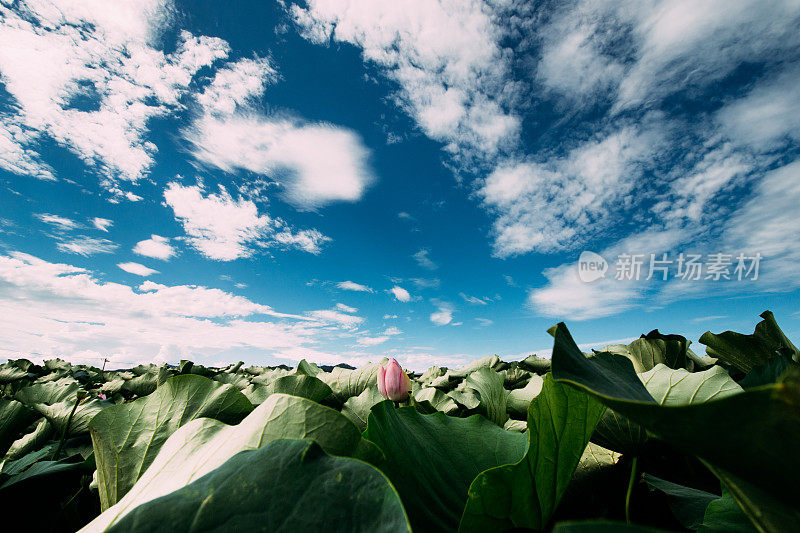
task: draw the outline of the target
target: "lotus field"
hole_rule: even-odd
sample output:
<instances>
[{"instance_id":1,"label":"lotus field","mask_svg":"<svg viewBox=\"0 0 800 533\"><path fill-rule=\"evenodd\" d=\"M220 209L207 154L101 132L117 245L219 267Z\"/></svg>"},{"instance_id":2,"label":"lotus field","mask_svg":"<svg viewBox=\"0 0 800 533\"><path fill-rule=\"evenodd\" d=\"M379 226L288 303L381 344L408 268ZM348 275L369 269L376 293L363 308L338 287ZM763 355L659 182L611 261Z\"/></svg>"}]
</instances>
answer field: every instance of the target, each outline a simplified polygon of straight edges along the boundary
<instances>
[{"instance_id":1,"label":"lotus field","mask_svg":"<svg viewBox=\"0 0 800 533\"><path fill-rule=\"evenodd\" d=\"M695 355L684 337L652 331L628 345L615 345L583 354L562 322L550 329L554 342L551 359L534 356L507 363L492 355L457 369L434 367L411 377L392 359L359 367L320 367L302 360L296 368L243 367L209 368L183 361L179 367L149 365L112 372L53 359L40 366L20 358L0 366L0 501L6 522L24 524L27 531L187 532L192 531L438 531L488 532L509 530L596 531L797 531L800 523L800 354L767 310L752 334L703 334L706 356Z\"/></svg>"}]
</instances>

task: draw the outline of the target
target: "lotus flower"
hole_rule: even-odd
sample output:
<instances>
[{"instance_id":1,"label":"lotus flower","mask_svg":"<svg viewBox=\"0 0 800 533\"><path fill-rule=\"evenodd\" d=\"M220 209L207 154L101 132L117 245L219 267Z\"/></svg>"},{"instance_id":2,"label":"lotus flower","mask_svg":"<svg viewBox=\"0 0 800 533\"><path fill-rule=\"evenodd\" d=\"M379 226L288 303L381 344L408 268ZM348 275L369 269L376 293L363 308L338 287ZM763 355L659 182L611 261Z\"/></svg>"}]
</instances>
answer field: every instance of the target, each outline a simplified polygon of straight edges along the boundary
<instances>
[{"instance_id":1,"label":"lotus flower","mask_svg":"<svg viewBox=\"0 0 800 533\"><path fill-rule=\"evenodd\" d=\"M410 379L393 357L388 363L386 367L381 366L378 371L377 381L379 391L382 396L395 402L405 401L409 398L409 394L411 390L411 383Z\"/></svg>"},{"instance_id":2,"label":"lotus flower","mask_svg":"<svg viewBox=\"0 0 800 533\"><path fill-rule=\"evenodd\" d=\"M97 395L98 399L102 400L106 400L107 398L107 397L104 393L100 393Z\"/></svg>"}]
</instances>

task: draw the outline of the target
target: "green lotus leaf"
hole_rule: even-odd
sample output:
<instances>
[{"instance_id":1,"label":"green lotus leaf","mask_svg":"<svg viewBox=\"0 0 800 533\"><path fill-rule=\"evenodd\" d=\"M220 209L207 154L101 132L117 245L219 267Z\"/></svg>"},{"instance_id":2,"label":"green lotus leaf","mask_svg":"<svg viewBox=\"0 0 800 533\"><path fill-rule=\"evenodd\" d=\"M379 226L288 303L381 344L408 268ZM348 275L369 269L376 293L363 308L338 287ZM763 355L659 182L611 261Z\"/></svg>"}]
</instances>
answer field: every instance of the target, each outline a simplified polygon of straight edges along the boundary
<instances>
[{"instance_id":1,"label":"green lotus leaf","mask_svg":"<svg viewBox=\"0 0 800 533\"><path fill-rule=\"evenodd\" d=\"M399 497L387 479L374 467L355 459L328 456L317 443L301 440L277 440L257 449L240 452L212 471L182 488L136 507L108 530L112 533L162 532L175 533L198 531L294 531L410 532L409 524Z\"/></svg>"},{"instance_id":2,"label":"green lotus leaf","mask_svg":"<svg viewBox=\"0 0 800 533\"><path fill-rule=\"evenodd\" d=\"M89 427L95 452L98 471L98 484L102 508L106 509L119 501L136 482L155 458L161 446L172 433L191 420L202 417L208 417L228 422L238 422L253 409L247 398L233 386L220 384L202 376L188 374L173 377L168 380L152 394L129 403L110 406L94 417Z\"/></svg>"},{"instance_id":3,"label":"green lotus leaf","mask_svg":"<svg viewBox=\"0 0 800 533\"><path fill-rule=\"evenodd\" d=\"M481 472L489 468L518 461L525 453L528 438L522 434L503 430L479 414L464 418L451 417L439 412L427 415L421 414L412 407L397 408L388 400L373 406L364 437L378 445L387 459L380 467L396 488L409 515L414 531L451 531L456 529L471 481Z\"/></svg>"},{"instance_id":4,"label":"green lotus leaf","mask_svg":"<svg viewBox=\"0 0 800 533\"><path fill-rule=\"evenodd\" d=\"M710 331L703 334L699 339L701 343L706 345L707 354L720 360L746 373L750 372L753 368L764 364L774 357L783 355L790 357L795 363L800 363L800 352L783 333L777 323L772 312L766 311L760 315L763 320L757 324L753 334L747 335L729 331L714 335Z\"/></svg>"},{"instance_id":5,"label":"green lotus leaf","mask_svg":"<svg viewBox=\"0 0 800 533\"><path fill-rule=\"evenodd\" d=\"M588 393L609 407L646 428L648 432L686 453L697 456L717 468L724 470L789 505L795 505L800 498L800 488L796 481L796 472L800 471L800 454L796 454L795 445L800 439L800 369L789 367L779 383L746 390L702 403L659 405L636 374L630 361L616 354L598 353L589 358L581 353L564 324L560 323L550 330L555 340L553 354L553 376L558 380ZM742 460L743 457L758 457L758 461Z\"/></svg>"},{"instance_id":6,"label":"green lotus leaf","mask_svg":"<svg viewBox=\"0 0 800 533\"><path fill-rule=\"evenodd\" d=\"M503 531L513 528L543 529L548 523L573 476L596 424L606 408L587 394L556 382L549 373L545 378L542 392L531 402L528 412L529 446L526 454L519 462L489 469L480 474L469 487L469 495L459 526L459 531L470 532Z\"/></svg>"},{"instance_id":7,"label":"green lotus leaf","mask_svg":"<svg viewBox=\"0 0 800 533\"><path fill-rule=\"evenodd\" d=\"M229 459L241 451L259 448L272 441L287 438L308 438L314 440L329 454L350 457L377 462L381 453L373 444L363 439L357 427L339 412L304 398L282 394L273 394L238 424L233 426L211 418L197 418L177 429L162 445L156 457L128 492L87 526L83 531L102 531L139 505L182 488L222 465ZM188 375L174 378L200 378Z\"/></svg>"}]
</instances>

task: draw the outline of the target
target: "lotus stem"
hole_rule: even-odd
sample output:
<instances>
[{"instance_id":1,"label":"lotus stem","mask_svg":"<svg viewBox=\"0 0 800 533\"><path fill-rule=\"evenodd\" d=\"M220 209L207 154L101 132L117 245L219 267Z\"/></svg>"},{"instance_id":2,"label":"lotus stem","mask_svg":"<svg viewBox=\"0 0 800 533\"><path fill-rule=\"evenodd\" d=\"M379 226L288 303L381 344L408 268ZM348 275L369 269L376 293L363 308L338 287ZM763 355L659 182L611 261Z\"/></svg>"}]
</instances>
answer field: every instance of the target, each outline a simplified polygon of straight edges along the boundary
<instances>
[{"instance_id":1,"label":"lotus stem","mask_svg":"<svg viewBox=\"0 0 800 533\"><path fill-rule=\"evenodd\" d=\"M625 506L625 513L626 523L631 524L630 511L630 503L631 497L635 484L635 482L638 476L638 456L635 456L632 461L631 466L631 471L626 495Z\"/></svg>"},{"instance_id":2,"label":"lotus stem","mask_svg":"<svg viewBox=\"0 0 800 533\"><path fill-rule=\"evenodd\" d=\"M72 409L68 418L58 445L52 456L51 460L55 461L60 453L65 442L68 434L70 425L74 415L80 402L85 398L85 393L82 395L80 391L76 397L76 401Z\"/></svg>"}]
</instances>

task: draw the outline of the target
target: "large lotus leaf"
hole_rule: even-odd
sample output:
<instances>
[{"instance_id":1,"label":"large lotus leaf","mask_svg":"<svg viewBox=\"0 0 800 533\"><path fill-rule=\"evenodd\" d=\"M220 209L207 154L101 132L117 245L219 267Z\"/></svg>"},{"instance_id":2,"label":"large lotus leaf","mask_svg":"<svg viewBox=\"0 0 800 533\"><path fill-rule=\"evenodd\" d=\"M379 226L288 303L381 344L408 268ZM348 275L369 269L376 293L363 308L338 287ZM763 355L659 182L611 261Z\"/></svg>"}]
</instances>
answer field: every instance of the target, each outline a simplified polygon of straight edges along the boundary
<instances>
[{"instance_id":1,"label":"large lotus leaf","mask_svg":"<svg viewBox=\"0 0 800 533\"><path fill-rule=\"evenodd\" d=\"M729 472L706 463L706 465L719 479L723 488L723 500L729 494L737 504L732 505L728 502L718 502L721 508L727 510L721 514L732 517L741 514L749 518L759 531L779 533L795 530L800 522L800 508L796 502L787 502L777 499L760 487L748 482ZM735 509L734 505L738 505L739 511ZM704 526L708 524L704 519ZM707 511L706 518L710 515Z\"/></svg>"},{"instance_id":2,"label":"large lotus leaf","mask_svg":"<svg viewBox=\"0 0 800 533\"><path fill-rule=\"evenodd\" d=\"M430 413L440 411L450 415L454 415L459 411L459 407L454 400L440 389L433 387L423 387L414 393L414 400L423 412Z\"/></svg>"},{"instance_id":3,"label":"large lotus leaf","mask_svg":"<svg viewBox=\"0 0 800 533\"><path fill-rule=\"evenodd\" d=\"M210 376L214 381L225 384L229 384L234 386L241 390L245 389L250 383L250 378L244 374L228 373L223 372Z\"/></svg>"},{"instance_id":4,"label":"large lotus leaf","mask_svg":"<svg viewBox=\"0 0 800 533\"><path fill-rule=\"evenodd\" d=\"M521 434L503 430L479 414L464 418L451 417L439 412L424 416L411 407L396 408L391 401L384 401L373 407L364 437L377 444L385 454L386 460L381 467L397 489L408 513L415 531L452 531L457 527L461 511L467 499L467 492L471 482L479 473L489 468L518 461L525 453L528 438Z\"/></svg>"},{"instance_id":5,"label":"large lotus leaf","mask_svg":"<svg viewBox=\"0 0 800 533\"><path fill-rule=\"evenodd\" d=\"M723 368L716 366L704 371L691 373L681 368L673 369L659 362L653 369L638 375L647 390L660 405L689 404L699 403L741 392L742 388L733 380ZM638 454L648 438L644 428L609 408L598 425L592 439L599 444L620 452Z\"/></svg>"},{"instance_id":6,"label":"large lotus leaf","mask_svg":"<svg viewBox=\"0 0 800 533\"><path fill-rule=\"evenodd\" d=\"M245 450L259 448L272 441L288 438L310 438L319 444L327 453L375 461L381 453L373 444L363 439L357 427L339 412L304 398L281 394L273 394L237 425L231 426L210 418L199 418L191 421L176 430L164 443L155 459L127 494L88 525L83 531L102 531L122 516L141 504L180 489L219 467L236 454Z\"/></svg>"},{"instance_id":7,"label":"large lotus leaf","mask_svg":"<svg viewBox=\"0 0 800 533\"><path fill-rule=\"evenodd\" d=\"M468 498L458 531L474 532L501 531L513 528L543 529L549 521L573 476L594 429L605 409L602 404L583 392L558 383L548 374L545 378L542 392L531 402L528 412L529 444L527 452L519 462L484 471L470 485Z\"/></svg>"},{"instance_id":8,"label":"large lotus leaf","mask_svg":"<svg viewBox=\"0 0 800 533\"><path fill-rule=\"evenodd\" d=\"M152 364L146 367L141 365L133 369L137 376L126 381L123 386L123 389L129 391L135 395L141 397L151 394L156 390L158 386L166 382L172 376L172 372L165 366L158 367Z\"/></svg>"},{"instance_id":9,"label":"large lotus leaf","mask_svg":"<svg viewBox=\"0 0 800 533\"><path fill-rule=\"evenodd\" d=\"M553 354L553 377L585 391L626 417L644 426L649 432L680 450L705 460L713 466L725 470L788 504L795 504L800 498L800 487L797 483L796 472L800 471L800 454L796 453L796 444L800 439L800 370L790 366L780 383L751 389L700 404L676 405L658 405L637 376L629 360L614 354L598 353L589 359L581 353L564 325L560 323L550 330L555 339ZM757 457L758 461L742 460L743 457Z\"/></svg>"},{"instance_id":10,"label":"large lotus leaf","mask_svg":"<svg viewBox=\"0 0 800 533\"><path fill-rule=\"evenodd\" d=\"M522 388L513 390L509 393L507 401L507 409L510 414L518 416L526 416L528 407L531 401L541 392L544 382L542 377L533 373L529 382Z\"/></svg>"},{"instance_id":11,"label":"large lotus leaf","mask_svg":"<svg viewBox=\"0 0 800 533\"><path fill-rule=\"evenodd\" d=\"M652 490L662 491L667 497L670 508L678 521L687 529L696 530L701 526L708 506L712 501L720 499L720 495L674 483L646 473L644 480Z\"/></svg>"},{"instance_id":12,"label":"large lotus leaf","mask_svg":"<svg viewBox=\"0 0 800 533\"><path fill-rule=\"evenodd\" d=\"M738 385L722 367L716 366L704 371L691 373L683 369L672 369L660 363L650 371L642 373L639 377L652 397L661 405L675 405L700 403L722 398L742 392L742 387Z\"/></svg>"},{"instance_id":13,"label":"large lotus leaf","mask_svg":"<svg viewBox=\"0 0 800 533\"><path fill-rule=\"evenodd\" d=\"M25 387L21 389L15 394L15 398L28 406L32 406L37 404L52 405L68 400L74 401L78 391L82 390L80 383L72 377L66 377L44 383L36 383Z\"/></svg>"},{"instance_id":14,"label":"large lotus leaf","mask_svg":"<svg viewBox=\"0 0 800 533\"><path fill-rule=\"evenodd\" d=\"M298 366L293 370L293 374L298 375L304 375L308 376L315 377L323 371L315 364L307 362L304 358L298 364Z\"/></svg>"},{"instance_id":15,"label":"large lotus leaf","mask_svg":"<svg viewBox=\"0 0 800 533\"><path fill-rule=\"evenodd\" d=\"M508 389L516 389L524 387L529 381L532 375L536 375L529 371L525 370L520 367L518 362L511 362L506 370L504 370L504 387Z\"/></svg>"},{"instance_id":16,"label":"large lotus leaf","mask_svg":"<svg viewBox=\"0 0 800 533\"><path fill-rule=\"evenodd\" d=\"M13 475L0 486L0 498L5 497L4 491L15 490L19 490L19 485L24 483L27 484L46 482L48 478L65 473L77 472L91 473L93 467L91 461L87 461L78 453L67 458L55 461L49 460L44 460L36 462L20 473Z\"/></svg>"},{"instance_id":17,"label":"large lotus leaf","mask_svg":"<svg viewBox=\"0 0 800 533\"><path fill-rule=\"evenodd\" d=\"M744 378L739 381L739 385L746 389L773 384L779 381L781 377L787 370L791 366L799 366L789 355L780 355L773 358L761 365L754 367Z\"/></svg>"},{"instance_id":18,"label":"large lotus leaf","mask_svg":"<svg viewBox=\"0 0 800 533\"><path fill-rule=\"evenodd\" d=\"M368 419L372 406L386 399L380 393L376 385L367 388L359 395L348 399L344 404L340 412L347 417L363 432L366 428L368 423Z\"/></svg>"},{"instance_id":19,"label":"large lotus leaf","mask_svg":"<svg viewBox=\"0 0 800 533\"><path fill-rule=\"evenodd\" d=\"M174 377L168 380L152 394L133 402L111 406L104 410L91 421L90 429L98 467L98 484L102 508L106 509L117 502L134 484L155 458L161 446L173 432L191 420L201 417L208 417L228 422L237 422L252 410L251 402L232 385L223 385L201 376L188 374Z\"/></svg>"},{"instance_id":20,"label":"large lotus leaf","mask_svg":"<svg viewBox=\"0 0 800 533\"><path fill-rule=\"evenodd\" d=\"M297 531L410 532L408 521L399 497L387 479L374 467L353 459L328 456L317 443L300 440L279 440L255 450L242 451L208 474L186 486L159 498L140 505L108 530L115 533L178 533L194 531L251 531L292 532Z\"/></svg>"},{"instance_id":21,"label":"large lotus leaf","mask_svg":"<svg viewBox=\"0 0 800 533\"><path fill-rule=\"evenodd\" d=\"M466 387L466 380L464 380L454 389L447 393L447 396L456 402L456 404L464 408L465 410L469 411L479 408L481 401L480 394L474 389L470 387Z\"/></svg>"},{"instance_id":22,"label":"large lotus leaf","mask_svg":"<svg viewBox=\"0 0 800 533\"><path fill-rule=\"evenodd\" d=\"M509 417L507 411L507 398L509 393L504 388L504 376L488 367L483 367L471 373L466 379L465 382L466 387L476 390L480 396L480 407L488 419L501 427L505 424Z\"/></svg>"},{"instance_id":23,"label":"large lotus leaf","mask_svg":"<svg viewBox=\"0 0 800 533\"><path fill-rule=\"evenodd\" d=\"M470 374L482 368L487 368L499 371L504 364L496 354L479 359L475 360L460 368L456 369L452 369L447 372L447 376L452 380L456 380L465 378Z\"/></svg>"},{"instance_id":24,"label":"large lotus leaf","mask_svg":"<svg viewBox=\"0 0 800 533\"><path fill-rule=\"evenodd\" d=\"M551 363L550 359L543 358L536 355L531 355L519 362L521 368L528 370L542 376L550 371Z\"/></svg>"},{"instance_id":25,"label":"large lotus leaf","mask_svg":"<svg viewBox=\"0 0 800 533\"><path fill-rule=\"evenodd\" d=\"M424 386L431 386L432 382L436 379L445 376L448 369L436 366L431 366L416 380Z\"/></svg>"},{"instance_id":26,"label":"large lotus leaf","mask_svg":"<svg viewBox=\"0 0 800 533\"><path fill-rule=\"evenodd\" d=\"M38 416L34 411L20 402L3 398L0 401L0 456L4 455L12 443L18 438L20 433L34 421Z\"/></svg>"},{"instance_id":27,"label":"large lotus leaf","mask_svg":"<svg viewBox=\"0 0 800 533\"><path fill-rule=\"evenodd\" d=\"M698 529L698 533L755 533L758 531L753 525L747 517L731 494L723 488L722 496L710 502L706 508L702 523ZM799 522L794 522L789 528L779 531L792 531L793 527L797 526Z\"/></svg>"},{"instance_id":28,"label":"large lotus leaf","mask_svg":"<svg viewBox=\"0 0 800 533\"><path fill-rule=\"evenodd\" d=\"M36 376L21 369L6 363L0 367L0 385L4 385L25 378L32 378Z\"/></svg>"},{"instance_id":29,"label":"large lotus leaf","mask_svg":"<svg viewBox=\"0 0 800 533\"><path fill-rule=\"evenodd\" d=\"M38 423L34 430L15 441L10 447L6 453L6 458L10 460L17 459L39 448L49 441L53 431L53 424L44 417Z\"/></svg>"},{"instance_id":30,"label":"large lotus leaf","mask_svg":"<svg viewBox=\"0 0 800 533\"><path fill-rule=\"evenodd\" d=\"M72 436L88 433L89 429L89 423L100 411L114 404L108 400L88 399L81 401L75 409L75 404L77 400L77 396L52 405L38 404L33 405L33 408L39 412L53 424L53 429L59 434L63 433L69 421L68 435Z\"/></svg>"},{"instance_id":31,"label":"large lotus leaf","mask_svg":"<svg viewBox=\"0 0 800 533\"><path fill-rule=\"evenodd\" d=\"M676 335L663 335L658 330L654 330L649 333L635 340L628 345L628 350L637 373L644 372L650 370L659 364L663 364L670 368L676 369L688 367L687 353L688 343L684 336Z\"/></svg>"},{"instance_id":32,"label":"large lotus leaf","mask_svg":"<svg viewBox=\"0 0 800 533\"><path fill-rule=\"evenodd\" d=\"M381 365L385 365L387 359L384 358L380 363L370 363L352 370L339 367L334 367L330 373L324 372L318 373L316 377L324 382L331 388L333 400L337 405L343 405L345 401L349 398L360 395L363 391L372 385L377 383L377 373Z\"/></svg>"},{"instance_id":33,"label":"large lotus leaf","mask_svg":"<svg viewBox=\"0 0 800 533\"><path fill-rule=\"evenodd\" d=\"M784 355L791 357L796 362L800 362L800 352L783 333L775 320L774 315L768 310L759 315L764 319L755 326L754 334L747 335L729 331L718 334L707 332L701 336L700 342L706 345L707 354L720 360L746 373L750 372L755 367L762 365L774 357Z\"/></svg>"}]
</instances>

